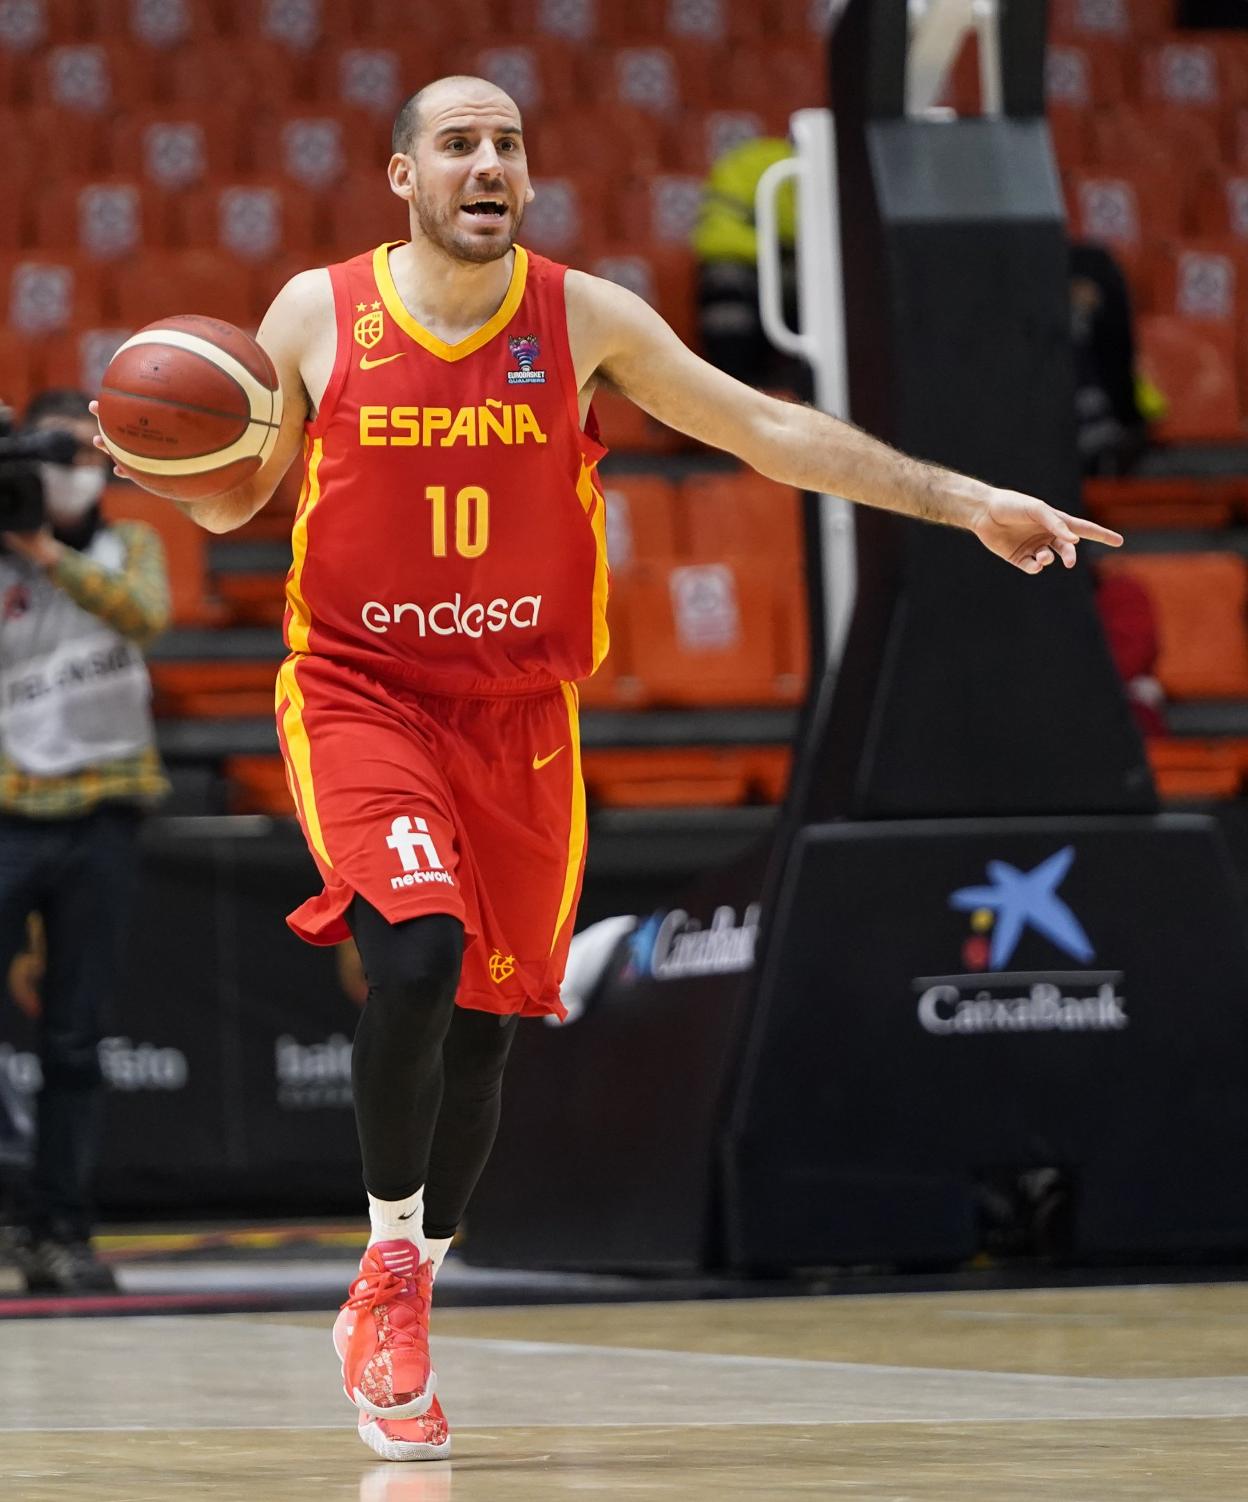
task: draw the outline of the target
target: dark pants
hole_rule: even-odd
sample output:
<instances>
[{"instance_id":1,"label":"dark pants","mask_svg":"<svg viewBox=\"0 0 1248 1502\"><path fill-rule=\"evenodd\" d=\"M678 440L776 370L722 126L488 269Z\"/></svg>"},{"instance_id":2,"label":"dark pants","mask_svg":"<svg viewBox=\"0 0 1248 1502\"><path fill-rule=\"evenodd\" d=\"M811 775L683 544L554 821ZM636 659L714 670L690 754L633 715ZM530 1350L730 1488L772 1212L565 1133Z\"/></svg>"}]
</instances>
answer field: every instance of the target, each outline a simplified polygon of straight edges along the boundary
<instances>
[{"instance_id":1,"label":"dark pants","mask_svg":"<svg viewBox=\"0 0 1248 1502\"><path fill-rule=\"evenodd\" d=\"M42 1010L38 1022L38 1046L43 1078L37 1105L37 1147L25 1216L32 1229L85 1238L91 1226L90 1189L100 1133L102 1083L97 1047L113 1001L135 886L138 810L108 805L78 818L37 820L0 815L0 978L25 945L28 914L41 913L47 938L47 969L41 989Z\"/></svg>"}]
</instances>

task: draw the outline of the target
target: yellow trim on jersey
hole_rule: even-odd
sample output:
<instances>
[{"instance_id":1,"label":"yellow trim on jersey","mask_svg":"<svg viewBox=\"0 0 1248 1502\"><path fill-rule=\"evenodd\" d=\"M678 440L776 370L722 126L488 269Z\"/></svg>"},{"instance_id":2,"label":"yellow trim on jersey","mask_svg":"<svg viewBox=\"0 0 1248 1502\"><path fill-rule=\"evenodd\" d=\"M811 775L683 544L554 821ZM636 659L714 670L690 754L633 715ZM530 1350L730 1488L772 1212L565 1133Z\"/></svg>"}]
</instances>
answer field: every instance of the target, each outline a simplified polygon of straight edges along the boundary
<instances>
[{"instance_id":1,"label":"yellow trim on jersey","mask_svg":"<svg viewBox=\"0 0 1248 1502\"><path fill-rule=\"evenodd\" d=\"M325 845L318 813L311 766L310 740L303 720L304 698L297 676L295 657L290 657L279 668L278 682L279 694L288 700L287 709L281 721L288 754L288 780L292 775L299 791L296 801L303 814L309 840L328 868L333 866Z\"/></svg>"},{"instance_id":2,"label":"yellow trim on jersey","mask_svg":"<svg viewBox=\"0 0 1248 1502\"><path fill-rule=\"evenodd\" d=\"M292 532L292 563L287 582L286 595L292 612L289 630L289 646L292 651L305 652L309 651L310 614L302 592L301 582L307 551L309 518L321 495L319 469L323 451L323 441L320 437L310 440L304 482Z\"/></svg>"},{"instance_id":3,"label":"yellow trim on jersey","mask_svg":"<svg viewBox=\"0 0 1248 1502\"><path fill-rule=\"evenodd\" d=\"M482 347L509 323L518 309L524 294L527 279L528 259L526 251L520 245L514 246L514 264L510 283L502 304L494 315L476 331L454 345L447 344L418 323L403 303L393 279L389 264L390 249L407 242L398 241L381 245L374 251L373 262L374 277L386 309L398 327L429 352L448 362L459 361Z\"/></svg>"},{"instance_id":4,"label":"yellow trim on jersey","mask_svg":"<svg viewBox=\"0 0 1248 1502\"><path fill-rule=\"evenodd\" d=\"M608 653L610 641L607 614L609 579L606 530L606 503L604 497L594 484L592 467L588 461L583 459L581 472L577 484L577 496L590 519L596 546L593 589L592 662L591 673L597 669Z\"/></svg>"},{"instance_id":5,"label":"yellow trim on jersey","mask_svg":"<svg viewBox=\"0 0 1248 1502\"><path fill-rule=\"evenodd\" d=\"M582 772L578 706L579 700L575 684L564 682L561 687L568 715L571 756L572 792L567 865L562 896L550 948L552 955L557 945L560 935L572 912L578 879L586 842L586 800Z\"/></svg>"}]
</instances>

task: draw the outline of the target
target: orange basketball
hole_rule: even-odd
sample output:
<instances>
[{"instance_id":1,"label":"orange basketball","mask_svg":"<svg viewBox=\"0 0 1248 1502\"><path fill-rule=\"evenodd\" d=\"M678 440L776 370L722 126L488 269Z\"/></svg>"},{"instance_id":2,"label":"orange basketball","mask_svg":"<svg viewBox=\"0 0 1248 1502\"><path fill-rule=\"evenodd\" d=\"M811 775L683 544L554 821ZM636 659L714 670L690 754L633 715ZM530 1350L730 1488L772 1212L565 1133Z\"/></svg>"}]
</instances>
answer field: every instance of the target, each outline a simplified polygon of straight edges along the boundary
<instances>
[{"instance_id":1,"label":"orange basketball","mask_svg":"<svg viewBox=\"0 0 1248 1502\"><path fill-rule=\"evenodd\" d=\"M104 375L98 398L98 418L104 442L116 462L149 490L177 500L196 500L220 494L242 483L260 467L275 446L282 415L282 398L277 375L267 354L249 335L229 323L196 315L179 315L146 326L120 346Z\"/></svg>"}]
</instances>

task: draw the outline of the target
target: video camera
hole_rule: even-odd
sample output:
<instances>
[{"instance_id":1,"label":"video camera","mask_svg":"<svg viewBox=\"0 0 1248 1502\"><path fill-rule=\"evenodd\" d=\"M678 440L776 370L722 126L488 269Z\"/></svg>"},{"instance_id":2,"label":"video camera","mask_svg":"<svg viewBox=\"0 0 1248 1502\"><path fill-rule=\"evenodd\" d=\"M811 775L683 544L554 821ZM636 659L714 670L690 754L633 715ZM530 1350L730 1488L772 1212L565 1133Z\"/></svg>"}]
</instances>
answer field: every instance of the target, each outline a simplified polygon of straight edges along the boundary
<instances>
[{"instance_id":1,"label":"video camera","mask_svg":"<svg viewBox=\"0 0 1248 1502\"><path fill-rule=\"evenodd\" d=\"M32 431L12 433L0 425L0 532L34 532L44 524L45 512L43 489L38 467L42 463L71 465L79 451L79 442L71 433L61 430Z\"/></svg>"}]
</instances>

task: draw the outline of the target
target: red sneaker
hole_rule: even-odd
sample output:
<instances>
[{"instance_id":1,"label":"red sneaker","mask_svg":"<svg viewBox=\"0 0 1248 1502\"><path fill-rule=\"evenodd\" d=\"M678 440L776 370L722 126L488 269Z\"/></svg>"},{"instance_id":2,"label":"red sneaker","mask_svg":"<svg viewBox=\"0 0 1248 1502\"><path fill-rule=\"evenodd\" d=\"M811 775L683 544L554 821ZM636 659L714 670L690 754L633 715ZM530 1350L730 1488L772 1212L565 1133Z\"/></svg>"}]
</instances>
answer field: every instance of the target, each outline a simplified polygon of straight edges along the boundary
<instances>
[{"instance_id":1,"label":"red sneaker","mask_svg":"<svg viewBox=\"0 0 1248 1502\"><path fill-rule=\"evenodd\" d=\"M359 1438L380 1458L391 1461L439 1460L449 1458L451 1450L449 1426L436 1396L426 1414L418 1418L403 1420L373 1417L366 1413L360 1413L358 1421Z\"/></svg>"},{"instance_id":2,"label":"red sneaker","mask_svg":"<svg viewBox=\"0 0 1248 1502\"><path fill-rule=\"evenodd\" d=\"M354 1282L334 1324L333 1338L342 1366L344 1392L365 1415L393 1420L415 1419L429 1412L437 1385L428 1350L428 1327L433 1280L432 1261L417 1262L417 1248L410 1242L397 1240L378 1243L367 1249L360 1265L360 1275Z\"/></svg>"}]
</instances>

